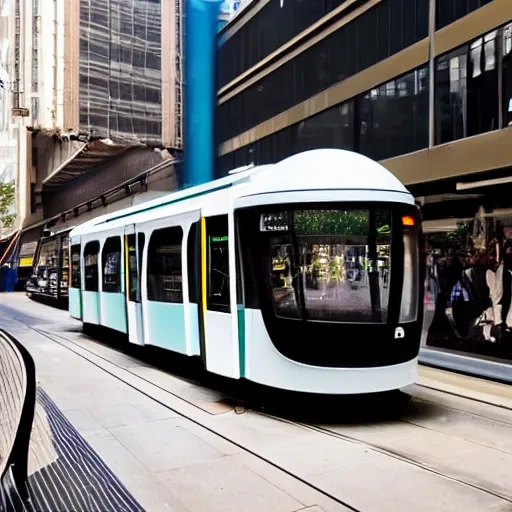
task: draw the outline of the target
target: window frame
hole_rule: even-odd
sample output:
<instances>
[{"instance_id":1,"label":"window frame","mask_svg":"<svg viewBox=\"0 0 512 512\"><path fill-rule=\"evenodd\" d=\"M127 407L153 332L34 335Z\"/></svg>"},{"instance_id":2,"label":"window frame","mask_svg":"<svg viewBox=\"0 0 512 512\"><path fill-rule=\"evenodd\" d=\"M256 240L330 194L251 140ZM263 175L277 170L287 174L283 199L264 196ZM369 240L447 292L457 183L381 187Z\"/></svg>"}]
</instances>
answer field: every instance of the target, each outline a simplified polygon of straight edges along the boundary
<instances>
[{"instance_id":1,"label":"window frame","mask_svg":"<svg viewBox=\"0 0 512 512\"><path fill-rule=\"evenodd\" d=\"M84 291L86 291L98 293L100 290L100 283L99 266L98 257L100 253L101 246L99 240L91 240L86 242L84 246L82 259L84 272L83 273ZM88 287L88 282L90 282L90 278L88 279L86 271L86 267L93 265L86 265L86 257L94 255L96 256L96 283L92 288ZM93 246L97 248L96 252L88 252L88 246Z\"/></svg>"},{"instance_id":2,"label":"window frame","mask_svg":"<svg viewBox=\"0 0 512 512\"><path fill-rule=\"evenodd\" d=\"M206 269L207 273L206 280L206 307L208 311L231 314L231 295L230 282L231 278L230 267L230 244L229 221L227 213L206 218ZM216 237L227 238L227 267L228 271L227 278L227 303L213 303L211 293L212 289L211 272L211 259L212 254L211 250L210 239Z\"/></svg>"},{"instance_id":3,"label":"window frame","mask_svg":"<svg viewBox=\"0 0 512 512\"><path fill-rule=\"evenodd\" d=\"M146 297L148 301L169 304L184 304L183 283L183 250L184 230L182 225L175 225L173 226L167 226L155 229L151 233L147 246L146 259L147 257L146 270ZM153 267L159 265L154 258L157 253L152 253L152 248L163 247L179 247L179 259L175 258L175 261L179 261L179 275L181 281L177 280L174 282L181 282L181 290L165 290L162 285L162 293L156 289L159 285L158 279L155 281L155 289L152 288L153 277L160 276L165 276L165 274L152 274ZM172 239L173 231L177 233L179 229L179 243L154 245L159 236L163 237L165 241ZM164 299L164 293L179 294L180 300L171 299L171 300ZM178 277L177 275L171 274L170 277ZM176 268L171 271L176 272ZM164 237L165 234L169 235Z\"/></svg>"},{"instance_id":4,"label":"window frame","mask_svg":"<svg viewBox=\"0 0 512 512\"><path fill-rule=\"evenodd\" d=\"M81 290L82 286L81 279L82 272L81 265L81 242L76 244L70 244L70 253L69 257L70 265L70 273L71 277L70 288L77 289ZM78 262L77 271L76 271L73 260L73 255L77 253L73 249L78 247ZM78 287L74 285L78 282Z\"/></svg>"},{"instance_id":5,"label":"window frame","mask_svg":"<svg viewBox=\"0 0 512 512\"><path fill-rule=\"evenodd\" d=\"M140 303L142 299L142 285L141 281L142 277L142 271L143 257L146 237L144 232L134 233L126 234L126 246L127 250L125 255L125 259L127 276L127 290L126 290L128 301L131 302ZM135 295L132 295L132 282L134 275L132 268L130 266L129 258L131 253L130 248L130 237L133 237L133 242L135 245L135 251L137 259L136 262L136 276L138 280L137 286L135 291Z\"/></svg>"},{"instance_id":6,"label":"window frame","mask_svg":"<svg viewBox=\"0 0 512 512\"><path fill-rule=\"evenodd\" d=\"M123 293L123 285L122 281L123 273L122 265L123 257L123 249L120 235L116 235L107 238L102 245L101 254L101 291L104 293L114 293L116 294ZM107 275L105 271L105 267L107 263L107 255L118 253L117 268L115 274L108 274L108 276L114 276L115 282L106 282ZM119 250L110 250L111 246L115 248Z\"/></svg>"},{"instance_id":7,"label":"window frame","mask_svg":"<svg viewBox=\"0 0 512 512\"><path fill-rule=\"evenodd\" d=\"M459 46L435 58L434 63L434 117L435 145L445 144L471 137L493 132L506 127L503 82L504 78L503 65L504 56L502 43L504 32L512 23L508 22L487 31ZM447 63L449 72L451 59L457 57L465 59L466 76L463 92L461 112L462 122L462 136L453 137L447 140L441 139L440 110L440 100L438 82L438 64L443 61ZM496 105L490 106L486 109L480 109L478 122L470 118L469 111L474 112L469 103L469 99L482 92L476 80L492 72L496 73L495 93ZM494 68L489 70L482 69L477 77L471 76L472 64L472 49L479 48L474 44L481 40L480 62L485 60L485 48L492 40L487 38L495 32ZM495 127L487 130L480 130L476 133L470 129L477 124L481 125L484 120L483 112L491 110L493 107L495 116ZM470 89L473 80L474 91ZM453 120L453 111L451 114Z\"/></svg>"}]
</instances>

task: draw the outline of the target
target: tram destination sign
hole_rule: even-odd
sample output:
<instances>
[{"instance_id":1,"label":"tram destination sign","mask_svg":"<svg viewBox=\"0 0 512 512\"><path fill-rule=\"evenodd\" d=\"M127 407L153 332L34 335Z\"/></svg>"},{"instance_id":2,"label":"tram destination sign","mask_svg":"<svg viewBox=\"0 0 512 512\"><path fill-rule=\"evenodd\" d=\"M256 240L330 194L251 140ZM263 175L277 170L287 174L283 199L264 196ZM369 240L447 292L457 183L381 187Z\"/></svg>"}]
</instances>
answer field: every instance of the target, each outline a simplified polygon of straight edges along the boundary
<instances>
[{"instance_id":1,"label":"tram destination sign","mask_svg":"<svg viewBox=\"0 0 512 512\"><path fill-rule=\"evenodd\" d=\"M260 218L260 231L268 232L271 231L288 231L288 217L287 212L277 212L279 213L262 214Z\"/></svg>"}]
</instances>

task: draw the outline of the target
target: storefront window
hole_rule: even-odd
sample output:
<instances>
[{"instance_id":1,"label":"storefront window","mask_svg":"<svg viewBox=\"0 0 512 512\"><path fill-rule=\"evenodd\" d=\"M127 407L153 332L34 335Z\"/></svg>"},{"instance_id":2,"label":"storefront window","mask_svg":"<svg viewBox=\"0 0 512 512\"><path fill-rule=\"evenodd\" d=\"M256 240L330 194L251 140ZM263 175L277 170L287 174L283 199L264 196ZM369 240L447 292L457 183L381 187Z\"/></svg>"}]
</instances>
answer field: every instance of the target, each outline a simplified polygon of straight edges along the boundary
<instances>
[{"instance_id":1,"label":"storefront window","mask_svg":"<svg viewBox=\"0 0 512 512\"><path fill-rule=\"evenodd\" d=\"M502 79L503 83L502 87L503 93L503 125L506 127L512 124L512 23L503 28L502 50L503 54L502 60L503 70L503 75Z\"/></svg>"},{"instance_id":2,"label":"storefront window","mask_svg":"<svg viewBox=\"0 0 512 512\"><path fill-rule=\"evenodd\" d=\"M445 348L461 352L512 359L512 216L496 216L481 209L474 220L461 223L450 231L426 233L427 259L424 335L427 347Z\"/></svg>"}]
</instances>

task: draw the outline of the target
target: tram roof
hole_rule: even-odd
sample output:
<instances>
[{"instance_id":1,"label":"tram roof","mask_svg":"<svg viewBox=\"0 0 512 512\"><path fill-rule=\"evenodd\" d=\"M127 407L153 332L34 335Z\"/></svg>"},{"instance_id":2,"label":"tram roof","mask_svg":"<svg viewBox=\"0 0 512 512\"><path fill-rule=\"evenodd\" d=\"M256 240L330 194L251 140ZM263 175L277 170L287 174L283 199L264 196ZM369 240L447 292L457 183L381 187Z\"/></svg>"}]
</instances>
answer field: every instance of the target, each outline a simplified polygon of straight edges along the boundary
<instances>
[{"instance_id":1,"label":"tram roof","mask_svg":"<svg viewBox=\"0 0 512 512\"><path fill-rule=\"evenodd\" d=\"M184 214L189 208L197 209L197 199L206 202L225 201L230 198L244 197L272 193L323 190L376 190L388 192L398 192L411 196L402 183L390 172L380 164L360 154L348 151L335 149L319 149L296 154L275 164L241 167L230 172L228 176L200 185L172 192L162 197L112 213L97 217L73 229L69 236L77 236L99 230L108 229L107 224L113 228L123 224L145 221L153 214L157 217L161 216L164 209L182 204Z\"/></svg>"}]
</instances>

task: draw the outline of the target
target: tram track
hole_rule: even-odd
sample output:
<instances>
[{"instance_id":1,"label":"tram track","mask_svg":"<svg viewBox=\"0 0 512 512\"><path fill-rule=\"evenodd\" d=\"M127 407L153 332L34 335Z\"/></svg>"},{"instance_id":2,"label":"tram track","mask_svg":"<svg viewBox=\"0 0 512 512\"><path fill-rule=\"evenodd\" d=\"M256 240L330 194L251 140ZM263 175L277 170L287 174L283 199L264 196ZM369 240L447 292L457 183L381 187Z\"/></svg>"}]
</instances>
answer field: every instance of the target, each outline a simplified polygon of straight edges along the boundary
<instances>
[{"instance_id":1,"label":"tram track","mask_svg":"<svg viewBox=\"0 0 512 512\"><path fill-rule=\"evenodd\" d=\"M466 480L461 479L435 469L425 463L384 447L378 444L366 442L354 437L339 433L324 427L298 422L291 421L290 423L306 429L336 438L354 444L367 448L386 456L391 457L402 462L419 468L430 473L457 483L488 494L512 504L512 498L502 493L497 492L484 486L475 484ZM279 421L288 421L275 416L264 414L264 416L269 417Z\"/></svg>"},{"instance_id":2,"label":"tram track","mask_svg":"<svg viewBox=\"0 0 512 512\"><path fill-rule=\"evenodd\" d=\"M98 368L171 411L188 420L200 427L206 430L278 470L286 474L341 506L353 512L363 512L329 492L303 478L299 475L278 464L247 446L234 440L196 418L193 414L188 413L181 408L173 407L133 384L129 379L124 379L114 372L110 371L101 365L96 363L92 358L86 356L79 352L82 350L104 361L122 371L155 387L176 399L183 402L204 414L205 410L188 400L184 399L177 394L169 391L145 378L140 376L118 364L114 363L90 350L71 340L62 336L47 332L25 324L29 328L40 335L61 346L73 352ZM72 344L80 350L75 350L66 344ZM61 338L62 341L55 339L56 337Z\"/></svg>"},{"instance_id":3,"label":"tram track","mask_svg":"<svg viewBox=\"0 0 512 512\"><path fill-rule=\"evenodd\" d=\"M319 486L311 482L259 452L245 443L238 442L224 434L204 420L198 419L197 414L205 415L205 409L149 379L134 372L120 364L113 362L106 357L78 342L54 332L47 331L25 324L29 328L39 334L73 352L112 376L170 410L228 442L297 480L328 498L352 511L359 512L358 509ZM275 420L287 423L324 436L328 436L353 445L358 445L390 458L394 459L432 474L512 504L511 496L500 492L485 485L462 478L436 468L422 460L388 448L377 443L368 442L346 434L341 433L320 425L287 419L258 409L248 408L250 412ZM156 397L141 386L134 383L134 380L153 387L171 397L179 403L172 406ZM479 416L466 410L442 405L446 409L474 416ZM420 427L421 425L399 418L401 422ZM111 371L105 365L112 365L117 371ZM110 350L117 350L104 344L103 346ZM419 400L429 404L429 400ZM479 415L483 419L489 420L485 416ZM511 425L507 421L502 424ZM95 361L97 357L101 362Z\"/></svg>"}]
</instances>

